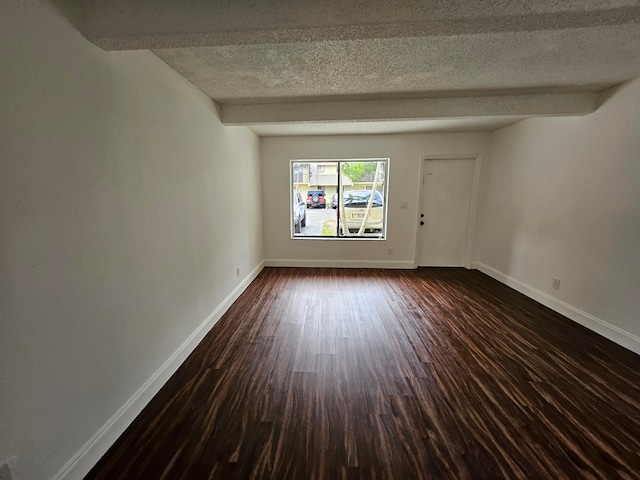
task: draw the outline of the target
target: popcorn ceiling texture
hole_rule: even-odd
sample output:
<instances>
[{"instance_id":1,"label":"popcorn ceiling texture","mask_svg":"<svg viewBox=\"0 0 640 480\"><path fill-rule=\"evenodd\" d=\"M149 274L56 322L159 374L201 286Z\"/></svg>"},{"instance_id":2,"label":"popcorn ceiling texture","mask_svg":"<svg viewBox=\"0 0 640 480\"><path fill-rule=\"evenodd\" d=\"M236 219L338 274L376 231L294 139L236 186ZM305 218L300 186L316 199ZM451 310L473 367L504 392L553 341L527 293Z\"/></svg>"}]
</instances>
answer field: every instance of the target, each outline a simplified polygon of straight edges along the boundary
<instances>
[{"instance_id":1,"label":"popcorn ceiling texture","mask_svg":"<svg viewBox=\"0 0 640 480\"><path fill-rule=\"evenodd\" d=\"M618 27L553 31L358 40L184 48L153 50L158 56L219 102L258 101L275 97L302 97L370 94L388 95L396 93L419 94L448 91L516 89L538 87L574 87L600 89L640 75L640 28L635 24Z\"/></svg>"},{"instance_id":2,"label":"popcorn ceiling texture","mask_svg":"<svg viewBox=\"0 0 640 480\"><path fill-rule=\"evenodd\" d=\"M486 1L452 0L362 0L358 1L328 0L317 1L307 0L227 0L223 1L197 0L186 1L166 0L88 0L86 7L86 29L91 39L105 42L105 48L111 38L121 48L132 48L145 37L172 38L176 42L182 36L195 38L201 34L201 43L190 46L204 46L210 43L262 43L266 41L290 41L367 38L383 36L444 35L468 33L576 28L625 23L639 20L639 2L634 0L605 1L593 0L582 1L572 0L559 1L539 0Z\"/></svg>"},{"instance_id":3,"label":"popcorn ceiling texture","mask_svg":"<svg viewBox=\"0 0 640 480\"><path fill-rule=\"evenodd\" d=\"M350 2L339 0L188 1L156 0L87 0L84 35L105 50L149 49L221 105L279 103L281 112L290 103L353 100L376 100L408 98L595 92L640 76L640 1L634 0L534 0L518 0L493 2L460 0L373 0ZM368 120L403 117L387 115L381 104ZM475 110L461 116L482 117ZM521 115L517 109L506 114Z\"/></svg>"}]
</instances>

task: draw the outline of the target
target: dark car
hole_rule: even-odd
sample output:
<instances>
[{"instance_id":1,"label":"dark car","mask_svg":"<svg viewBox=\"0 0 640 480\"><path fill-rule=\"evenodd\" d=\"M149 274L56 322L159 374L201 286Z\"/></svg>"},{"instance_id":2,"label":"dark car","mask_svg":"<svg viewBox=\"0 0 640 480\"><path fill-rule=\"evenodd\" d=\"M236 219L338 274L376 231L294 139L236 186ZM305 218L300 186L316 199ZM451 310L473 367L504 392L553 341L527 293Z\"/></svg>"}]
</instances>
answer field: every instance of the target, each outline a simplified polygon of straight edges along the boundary
<instances>
[{"instance_id":1,"label":"dark car","mask_svg":"<svg viewBox=\"0 0 640 480\"><path fill-rule=\"evenodd\" d=\"M335 193L332 198L331 207L331 208L336 209L337 209L338 205L338 193Z\"/></svg>"},{"instance_id":2,"label":"dark car","mask_svg":"<svg viewBox=\"0 0 640 480\"><path fill-rule=\"evenodd\" d=\"M309 190L307 193L307 197L306 204L307 208L326 208L325 194L324 190Z\"/></svg>"}]
</instances>

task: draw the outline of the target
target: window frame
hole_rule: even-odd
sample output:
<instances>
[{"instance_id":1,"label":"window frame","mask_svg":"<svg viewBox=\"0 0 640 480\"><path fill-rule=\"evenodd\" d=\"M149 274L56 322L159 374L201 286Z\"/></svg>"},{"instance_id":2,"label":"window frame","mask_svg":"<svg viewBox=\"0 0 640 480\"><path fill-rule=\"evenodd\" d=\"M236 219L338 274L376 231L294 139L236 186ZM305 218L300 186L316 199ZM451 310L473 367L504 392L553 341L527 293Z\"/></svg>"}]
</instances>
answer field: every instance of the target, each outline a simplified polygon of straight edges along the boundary
<instances>
[{"instance_id":1,"label":"window frame","mask_svg":"<svg viewBox=\"0 0 640 480\"><path fill-rule=\"evenodd\" d=\"M289 163L289 183L290 195L295 195L296 188L306 201L306 196L303 191L306 187L308 190L321 188L319 187L311 187L310 182L300 190L294 183L294 166L298 165L300 170L304 170L303 164L309 164L309 170L311 170L311 164L336 164L337 176L336 192L340 202L344 193L344 189L342 185L341 164L353 162L384 162L382 191L377 190L382 197L383 201L383 223L382 230L379 235L345 235L341 232L340 225L340 205L338 206L336 216L337 220L336 231L336 235L308 235L299 233L295 233L294 224L294 216L291 211L289 215L290 231L290 236L292 240L306 239L307 240L328 240L333 241L337 240L356 241L387 241L388 217L388 189L389 181L390 161L390 157L375 157L373 158L350 158L328 159L291 159ZM332 195L328 196L324 187L326 205L331 205ZM372 189L363 187L363 191Z\"/></svg>"}]
</instances>

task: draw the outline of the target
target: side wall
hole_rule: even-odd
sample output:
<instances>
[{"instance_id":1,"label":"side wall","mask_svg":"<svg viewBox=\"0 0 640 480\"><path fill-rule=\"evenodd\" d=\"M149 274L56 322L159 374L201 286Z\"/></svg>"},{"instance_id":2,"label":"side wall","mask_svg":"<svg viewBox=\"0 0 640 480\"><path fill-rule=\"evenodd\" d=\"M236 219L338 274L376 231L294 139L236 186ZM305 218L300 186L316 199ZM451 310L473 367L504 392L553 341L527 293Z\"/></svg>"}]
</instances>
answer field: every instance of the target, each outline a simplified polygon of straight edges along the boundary
<instances>
[{"instance_id":1,"label":"side wall","mask_svg":"<svg viewBox=\"0 0 640 480\"><path fill-rule=\"evenodd\" d=\"M414 268L419 208L421 162L423 156L458 155L467 157L486 154L489 149L490 133L447 134L415 134L299 137L274 137L261 139L264 241L265 264L269 265L286 266L374 266L396 268ZM345 159L349 158L390 158L388 182L388 220L386 241L363 241L290 238L290 160L301 159ZM400 209L400 202L408 202L408 208ZM389 248L393 248L393 255L388 255Z\"/></svg>"},{"instance_id":2,"label":"side wall","mask_svg":"<svg viewBox=\"0 0 640 480\"><path fill-rule=\"evenodd\" d=\"M602 95L603 103L595 113L583 117L530 119L494 132L491 158L484 164L479 219L478 268L626 347L640 353L640 80L635 80ZM552 289L552 278L560 278L560 290Z\"/></svg>"},{"instance_id":3,"label":"side wall","mask_svg":"<svg viewBox=\"0 0 640 480\"><path fill-rule=\"evenodd\" d=\"M81 478L159 387L262 266L262 211L253 199L260 198L259 138L248 129L222 127L214 103L150 52L107 53L87 42L52 4L45 1L7 1L0 6L0 235L0 461L13 458L16 479Z\"/></svg>"}]
</instances>

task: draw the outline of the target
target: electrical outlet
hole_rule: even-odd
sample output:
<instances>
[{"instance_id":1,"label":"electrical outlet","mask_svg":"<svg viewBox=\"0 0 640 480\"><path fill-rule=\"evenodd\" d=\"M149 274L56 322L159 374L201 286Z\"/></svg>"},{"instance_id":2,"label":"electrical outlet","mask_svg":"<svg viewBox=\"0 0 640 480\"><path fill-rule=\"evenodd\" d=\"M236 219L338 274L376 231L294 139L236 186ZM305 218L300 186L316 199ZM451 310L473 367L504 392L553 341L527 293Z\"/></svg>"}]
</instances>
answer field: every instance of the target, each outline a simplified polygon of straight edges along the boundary
<instances>
[{"instance_id":1,"label":"electrical outlet","mask_svg":"<svg viewBox=\"0 0 640 480\"><path fill-rule=\"evenodd\" d=\"M240 267L236 267L236 277L240 277Z\"/></svg>"},{"instance_id":2,"label":"electrical outlet","mask_svg":"<svg viewBox=\"0 0 640 480\"><path fill-rule=\"evenodd\" d=\"M555 289L559 289L560 287L560 279L556 278L553 278L552 288L553 287Z\"/></svg>"},{"instance_id":3,"label":"electrical outlet","mask_svg":"<svg viewBox=\"0 0 640 480\"><path fill-rule=\"evenodd\" d=\"M388 255L393 255L393 248L391 247L389 248L388 249Z\"/></svg>"},{"instance_id":4,"label":"electrical outlet","mask_svg":"<svg viewBox=\"0 0 640 480\"><path fill-rule=\"evenodd\" d=\"M12 480L13 477L12 477L10 469L8 464L4 463L1 467L0 465L0 480Z\"/></svg>"}]
</instances>

